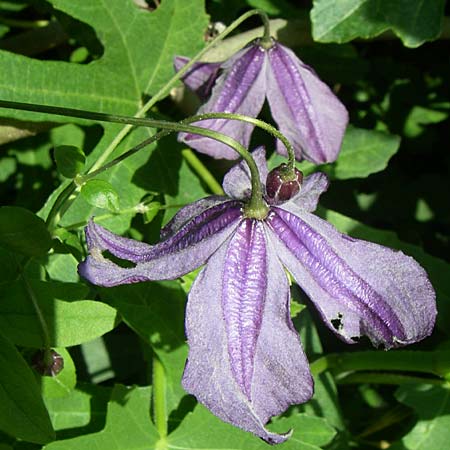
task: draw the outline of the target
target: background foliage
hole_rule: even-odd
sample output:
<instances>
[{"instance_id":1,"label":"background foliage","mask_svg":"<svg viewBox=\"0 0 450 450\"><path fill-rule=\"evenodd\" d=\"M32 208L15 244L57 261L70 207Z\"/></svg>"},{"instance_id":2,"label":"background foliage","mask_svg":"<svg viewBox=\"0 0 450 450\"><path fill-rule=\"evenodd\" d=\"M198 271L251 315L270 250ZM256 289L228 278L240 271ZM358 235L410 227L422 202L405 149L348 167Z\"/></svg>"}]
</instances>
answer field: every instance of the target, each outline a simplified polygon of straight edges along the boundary
<instances>
[{"instance_id":1,"label":"background foliage","mask_svg":"<svg viewBox=\"0 0 450 450\"><path fill-rule=\"evenodd\" d=\"M93 164L111 144L123 126L0 108L0 435L0 450L43 448L50 450L119 449L262 449L270 447L253 436L221 422L181 389L180 380L187 352L183 327L185 298L193 276L176 281L147 283L111 289L96 289L80 280L75 267L85 254L82 229L91 216L113 231L150 242L157 240L160 226L176 212L176 208L209 193L208 185L192 167L175 138L167 138L133 156L86 185L59 221L57 230L48 231L44 222L57 196L80 170ZM401 249L418 259L427 270L438 294L438 324L432 337L409 349L424 352L439 367L450 359L449 180L448 130L450 105L448 40L450 27L443 0L321 0L307 1L267 0L181 0L143 1L121 0L0 0L0 99L132 115L173 76L172 59L175 54L192 56L204 46L208 21L229 23L251 7L263 8L273 19L280 41L296 50L334 89L350 111L351 120L338 161L321 167L334 181L323 199L320 214L349 234ZM346 371L336 368L316 375L316 396L307 404L293 407L269 426L274 430L295 429L293 437L279 449L358 448L391 448L397 450L445 450L450 440L450 392L445 377L386 367L381 370ZM315 320L314 312L297 306L307 301L298 288L293 287L296 310L295 322L311 362L335 352L344 355L371 349L366 341L351 347L339 343ZM168 437L163 438L154 422L152 361L156 359L163 366ZM64 357L65 369L55 377L41 377L32 367L32 354L47 341ZM151 110L150 116L180 119L197 110L194 101L178 89ZM119 144L112 158L154 133L152 129L136 128ZM204 162L219 181L230 163L204 158ZM273 145L268 136L256 131L253 144ZM249 35L237 33L227 43L245 45ZM261 25L257 19L248 20L238 31L245 32ZM48 336L43 335L36 305L48 326ZM301 163L306 174L318 169L311 164ZM229 50L225 42L216 50L224 55ZM269 163L276 165L280 157L273 155ZM263 119L270 120L268 109L263 111Z\"/></svg>"}]
</instances>

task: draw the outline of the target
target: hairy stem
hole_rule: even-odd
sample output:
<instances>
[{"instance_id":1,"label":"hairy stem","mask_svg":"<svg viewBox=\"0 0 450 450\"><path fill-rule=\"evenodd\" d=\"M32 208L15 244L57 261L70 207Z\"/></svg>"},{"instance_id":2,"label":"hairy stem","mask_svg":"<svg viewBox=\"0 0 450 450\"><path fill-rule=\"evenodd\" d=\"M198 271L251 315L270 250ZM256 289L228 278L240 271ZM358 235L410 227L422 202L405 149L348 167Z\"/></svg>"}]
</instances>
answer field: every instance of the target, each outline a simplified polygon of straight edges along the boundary
<instances>
[{"instance_id":1,"label":"hairy stem","mask_svg":"<svg viewBox=\"0 0 450 450\"><path fill-rule=\"evenodd\" d=\"M372 351L332 354L322 357L315 361L311 365L311 371L315 376L326 370L332 370L335 375L353 371L388 371L419 372L431 374L441 377L446 377L450 372L450 352L446 351L436 351L432 352L416 351L401 351L382 352Z\"/></svg>"},{"instance_id":2,"label":"hairy stem","mask_svg":"<svg viewBox=\"0 0 450 450\"><path fill-rule=\"evenodd\" d=\"M153 378L152 382L153 394L152 396L153 400L153 420L161 438L167 437L168 431L166 397L166 386L165 369L156 354L153 355Z\"/></svg>"}]
</instances>

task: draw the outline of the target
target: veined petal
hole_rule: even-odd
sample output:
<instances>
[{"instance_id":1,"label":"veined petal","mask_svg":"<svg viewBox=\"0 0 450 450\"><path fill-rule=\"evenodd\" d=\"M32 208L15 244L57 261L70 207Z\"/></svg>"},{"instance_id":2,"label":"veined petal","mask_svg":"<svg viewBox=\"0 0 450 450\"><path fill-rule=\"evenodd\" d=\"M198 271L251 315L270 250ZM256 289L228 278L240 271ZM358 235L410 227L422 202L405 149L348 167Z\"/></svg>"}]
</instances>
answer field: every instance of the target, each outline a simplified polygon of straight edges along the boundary
<instances>
[{"instance_id":1,"label":"veined petal","mask_svg":"<svg viewBox=\"0 0 450 450\"><path fill-rule=\"evenodd\" d=\"M314 303L328 326L349 344L362 335L367 335L375 345L382 344L387 348L398 346L418 341L429 335L433 329L436 313L435 294L425 272L417 262L402 253L379 245L349 237L340 233L331 225L316 216L297 209L295 214L292 214L293 206L289 204L290 212L282 208L274 208L266 221L278 240L277 249L280 259Z\"/></svg>"},{"instance_id":2,"label":"veined petal","mask_svg":"<svg viewBox=\"0 0 450 450\"><path fill-rule=\"evenodd\" d=\"M118 236L91 221L88 226L86 232L90 255L79 266L79 274L94 284L104 286L114 286L120 284L128 284L142 281L174 279L189 272L202 265L233 231L241 217L241 206L239 202L233 201L226 201L209 208L186 223L174 234L167 239L155 245L144 244L136 241ZM136 267L128 268L122 267L103 257L102 252L106 250L122 259L135 263Z\"/></svg>"},{"instance_id":3,"label":"veined petal","mask_svg":"<svg viewBox=\"0 0 450 450\"><path fill-rule=\"evenodd\" d=\"M348 113L345 107L326 84L322 82L311 68L300 61L293 51L277 43L268 51L269 63L267 69L267 97L273 116L281 131L295 147L297 160L307 159L315 163L333 162L337 157L348 121ZM283 154L287 153L283 145L277 142L277 150Z\"/></svg>"},{"instance_id":4,"label":"veined petal","mask_svg":"<svg viewBox=\"0 0 450 450\"><path fill-rule=\"evenodd\" d=\"M250 197L251 193L251 180L250 171L246 162L242 161L228 171L223 180L223 188L226 194L235 199L245 199ZM252 155L258 168L262 185L265 185L268 172L265 154L265 148L261 146L252 151Z\"/></svg>"},{"instance_id":5,"label":"veined petal","mask_svg":"<svg viewBox=\"0 0 450 450\"><path fill-rule=\"evenodd\" d=\"M265 60L265 52L258 44L253 44L239 52L223 65L223 73L217 80L212 92L211 98L199 109L198 114L218 112L236 113L256 117L261 110L265 97L265 74L264 70ZM241 121L218 119L213 119L194 123L194 125L220 132L233 138L248 147L253 125ZM179 133L179 140L200 152L205 153L216 158L236 159L240 156L232 149L226 145L205 137L184 133Z\"/></svg>"},{"instance_id":6,"label":"veined petal","mask_svg":"<svg viewBox=\"0 0 450 450\"><path fill-rule=\"evenodd\" d=\"M198 95L202 100L206 100L209 96L220 69L222 63L218 62L219 63L196 62L182 78L184 84ZM189 62L189 58L181 56L174 56L174 68L177 73L180 70Z\"/></svg>"},{"instance_id":7,"label":"veined petal","mask_svg":"<svg viewBox=\"0 0 450 450\"><path fill-rule=\"evenodd\" d=\"M163 241L178 231L183 225L192 220L195 216L199 216L206 210L230 200L226 196L211 196L201 199L200 199L181 208L165 226L161 230L160 234Z\"/></svg>"},{"instance_id":8,"label":"veined petal","mask_svg":"<svg viewBox=\"0 0 450 450\"><path fill-rule=\"evenodd\" d=\"M321 172L317 172L310 175L304 179L300 192L294 197L283 205L283 209L288 209L291 204L307 212L312 212L316 210L320 197L327 189L329 185L329 181L327 175Z\"/></svg>"},{"instance_id":9,"label":"veined petal","mask_svg":"<svg viewBox=\"0 0 450 450\"><path fill-rule=\"evenodd\" d=\"M263 222L245 219L229 239L210 259L207 265L196 279L189 295L186 316L186 329L190 350L183 378L183 387L223 420L253 433L270 443L281 443L289 437L289 433L281 435L270 432L264 426L271 416L281 413L290 405L307 401L312 396L312 382L306 358L301 347L298 335L292 327L289 314L289 285L283 269L266 237Z\"/></svg>"}]
</instances>

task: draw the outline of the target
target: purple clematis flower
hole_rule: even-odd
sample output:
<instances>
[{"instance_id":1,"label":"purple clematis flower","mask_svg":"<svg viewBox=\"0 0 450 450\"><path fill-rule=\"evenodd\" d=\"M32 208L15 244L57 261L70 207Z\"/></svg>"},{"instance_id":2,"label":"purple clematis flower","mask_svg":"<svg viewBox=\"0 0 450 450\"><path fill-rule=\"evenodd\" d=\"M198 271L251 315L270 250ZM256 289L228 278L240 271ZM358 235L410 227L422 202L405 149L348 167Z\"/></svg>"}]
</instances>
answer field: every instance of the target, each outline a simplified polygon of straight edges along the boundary
<instances>
[{"instance_id":1,"label":"purple clematis flower","mask_svg":"<svg viewBox=\"0 0 450 450\"><path fill-rule=\"evenodd\" d=\"M348 111L327 85L320 80L312 68L303 63L292 51L274 40L272 46L267 49L256 40L223 63L195 63L183 80L186 85L197 93L202 100L211 93L209 100L199 109L198 113L224 112L242 114L256 118L261 110L266 96L274 119L281 133L285 135L294 146L297 160L307 159L314 163L332 162L337 158L348 121ZM196 123L195 125L221 132L237 140L247 147L254 127L249 123L218 119L212 119ZM208 138L181 132L178 139L193 148L216 158L236 159L237 155L231 148ZM187 58L176 56L174 62L175 69L179 70L188 62ZM277 151L282 154L286 152L281 142L277 142Z\"/></svg>"},{"instance_id":2,"label":"purple clematis flower","mask_svg":"<svg viewBox=\"0 0 450 450\"><path fill-rule=\"evenodd\" d=\"M383 344L387 349L419 341L431 333L436 315L435 296L425 271L410 257L382 246L343 235L331 225L313 214L321 194L329 186L325 174L317 173L306 178L299 193L284 203L278 198L264 219L259 220L245 217L244 206L251 189L248 168L240 163L225 176L223 187L228 196L209 197L182 208L162 231L162 242L151 245L117 236L91 221L86 231L90 254L79 267L80 274L95 285L108 286L151 280L175 279L206 263L194 282L187 302L186 331L190 350L182 381L184 388L223 420L255 434L270 443L282 443L291 433L279 435L266 429L265 425L272 416L281 413L290 405L306 402L313 395L313 383L299 337L291 322L289 312L290 294L286 268L314 303L327 326L346 342L351 343L362 334L368 336L374 345ZM136 263L134 268L121 268L101 255L105 249L118 257ZM263 148L253 152L263 181L268 177Z\"/></svg>"}]
</instances>

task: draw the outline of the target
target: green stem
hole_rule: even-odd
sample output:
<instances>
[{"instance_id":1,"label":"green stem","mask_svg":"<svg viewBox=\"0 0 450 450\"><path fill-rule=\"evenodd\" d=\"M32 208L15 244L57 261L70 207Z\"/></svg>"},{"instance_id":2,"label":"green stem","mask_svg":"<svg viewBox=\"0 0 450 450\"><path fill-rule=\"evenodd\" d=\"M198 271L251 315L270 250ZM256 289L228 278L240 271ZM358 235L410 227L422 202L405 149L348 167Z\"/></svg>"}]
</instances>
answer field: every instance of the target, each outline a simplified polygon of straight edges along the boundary
<instances>
[{"instance_id":1,"label":"green stem","mask_svg":"<svg viewBox=\"0 0 450 450\"><path fill-rule=\"evenodd\" d=\"M50 232L55 229L55 225L59 220L63 213L63 210L66 211L70 203L68 200L72 194L76 191L77 187L74 182L70 182L61 192L56 199L47 217L46 222L47 227Z\"/></svg>"},{"instance_id":2,"label":"green stem","mask_svg":"<svg viewBox=\"0 0 450 450\"><path fill-rule=\"evenodd\" d=\"M148 118L132 117L120 115L94 112L69 108L15 102L0 100L0 107L11 109L16 109L62 116L82 118L91 120L118 123L152 128L173 129L166 126L173 122ZM181 121L180 123L184 124L213 119L217 119L236 120L250 123L264 130L282 142L286 149L288 156L288 165L294 167L295 163L295 152L290 142L281 132L271 125L259 119L243 115L232 113L204 113L206 114L195 115ZM96 171L99 168L98 161L91 168L89 173ZM106 158L102 158L103 162Z\"/></svg>"},{"instance_id":3,"label":"green stem","mask_svg":"<svg viewBox=\"0 0 450 450\"><path fill-rule=\"evenodd\" d=\"M260 10L259 11L259 12L261 19L263 23L264 32L263 36L261 40L261 44L264 46L272 46L271 32L270 29L270 21L268 16L264 11Z\"/></svg>"},{"instance_id":4,"label":"green stem","mask_svg":"<svg viewBox=\"0 0 450 450\"><path fill-rule=\"evenodd\" d=\"M185 149L181 151L183 157L194 170L201 178L209 188L212 193L218 195L224 195L224 192L221 186L216 180L209 170L205 166L193 151L189 149Z\"/></svg>"},{"instance_id":5,"label":"green stem","mask_svg":"<svg viewBox=\"0 0 450 450\"><path fill-rule=\"evenodd\" d=\"M449 383L446 380L438 378L423 377L399 374L395 373L380 373L358 372L356 373L352 373L336 380L337 384L361 384L365 383L397 385L408 384L422 384L445 385Z\"/></svg>"},{"instance_id":6,"label":"green stem","mask_svg":"<svg viewBox=\"0 0 450 450\"><path fill-rule=\"evenodd\" d=\"M295 152L293 146L285 136L277 129L271 125L259 119L239 114L231 113L207 113L196 115L182 121L184 123L189 123L211 119L221 119L242 121L250 123L257 127L262 129L281 141L285 147L288 155L288 160L287 165L293 169L295 168Z\"/></svg>"},{"instance_id":7,"label":"green stem","mask_svg":"<svg viewBox=\"0 0 450 450\"><path fill-rule=\"evenodd\" d=\"M166 397L166 386L165 369L156 354L153 357L153 380L152 385L153 393L152 397L153 401L153 419L157 430L161 438L167 437L168 431Z\"/></svg>"},{"instance_id":8,"label":"green stem","mask_svg":"<svg viewBox=\"0 0 450 450\"><path fill-rule=\"evenodd\" d=\"M111 161L95 171L87 174L79 178L81 183L86 181L131 156L144 147L174 131L180 131L212 138L227 145L237 152L246 162L250 170L252 190L250 199L246 207L247 217L262 218L266 216L268 209L263 199L263 188L261 182L258 168L251 154L239 143L235 140L221 133L205 128L189 125L186 123L198 121L194 116L179 123L173 123L159 120L159 124L164 130L152 136L112 161ZM205 120L209 117L204 117L200 120Z\"/></svg>"},{"instance_id":9,"label":"green stem","mask_svg":"<svg viewBox=\"0 0 450 450\"><path fill-rule=\"evenodd\" d=\"M432 352L416 351L397 351L385 352L373 351L331 354L318 359L311 364L311 370L315 376L330 368L336 374L353 371L385 371L419 372L432 374L441 377L446 377L450 372L450 352L446 351L436 351Z\"/></svg>"}]
</instances>

